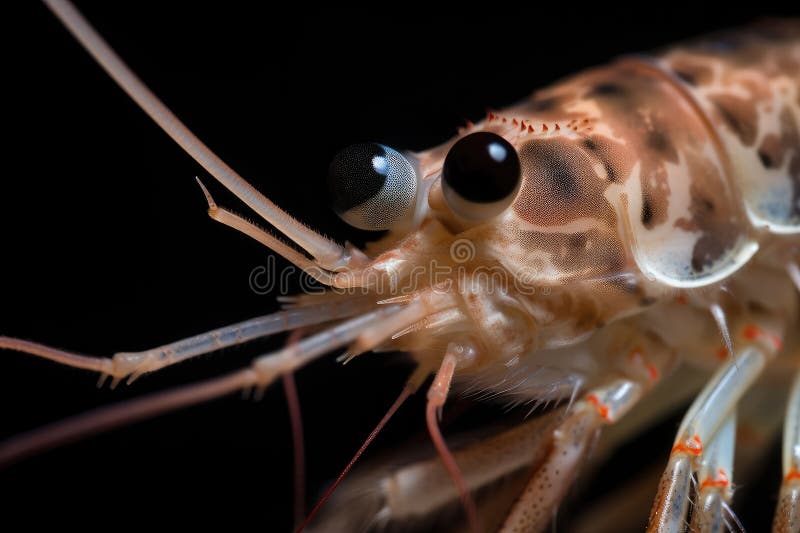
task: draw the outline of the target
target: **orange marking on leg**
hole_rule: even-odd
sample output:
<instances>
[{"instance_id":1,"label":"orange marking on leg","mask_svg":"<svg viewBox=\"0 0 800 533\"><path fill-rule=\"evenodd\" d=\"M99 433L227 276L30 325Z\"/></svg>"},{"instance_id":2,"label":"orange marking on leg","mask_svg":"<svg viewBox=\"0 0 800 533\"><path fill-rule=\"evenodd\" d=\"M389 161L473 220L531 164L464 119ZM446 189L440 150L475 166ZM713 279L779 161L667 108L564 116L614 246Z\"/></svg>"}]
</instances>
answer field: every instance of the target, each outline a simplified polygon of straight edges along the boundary
<instances>
[{"instance_id":1,"label":"orange marking on leg","mask_svg":"<svg viewBox=\"0 0 800 533\"><path fill-rule=\"evenodd\" d=\"M729 354L727 348L724 346L720 346L722 347L717 348L715 354L718 359L724 360L728 358Z\"/></svg>"},{"instance_id":2,"label":"orange marking on leg","mask_svg":"<svg viewBox=\"0 0 800 533\"><path fill-rule=\"evenodd\" d=\"M772 342L774 347L776 351L781 351L783 346L783 344L782 340L779 336L771 334L769 336L770 341Z\"/></svg>"},{"instance_id":3,"label":"orange marking on leg","mask_svg":"<svg viewBox=\"0 0 800 533\"><path fill-rule=\"evenodd\" d=\"M744 327L742 334L745 339L750 340L755 340L761 336L763 332L757 325L749 324Z\"/></svg>"},{"instance_id":4,"label":"orange marking on leg","mask_svg":"<svg viewBox=\"0 0 800 533\"><path fill-rule=\"evenodd\" d=\"M688 301L685 294L684 293L680 293L675 299L677 303L684 305L685 305L689 302Z\"/></svg>"},{"instance_id":5,"label":"orange marking on leg","mask_svg":"<svg viewBox=\"0 0 800 533\"><path fill-rule=\"evenodd\" d=\"M716 478L709 478L703 481L700 486L701 490L707 487L714 487L723 488L729 486L729 479L726 473L722 469L718 469L718 474Z\"/></svg>"},{"instance_id":6,"label":"orange marking on leg","mask_svg":"<svg viewBox=\"0 0 800 533\"><path fill-rule=\"evenodd\" d=\"M702 454L703 448L702 443L698 435L696 435L691 438L693 439L688 439L683 443L679 443L674 446L670 454L674 454L678 452L685 453L698 456Z\"/></svg>"},{"instance_id":7,"label":"orange marking on leg","mask_svg":"<svg viewBox=\"0 0 800 533\"><path fill-rule=\"evenodd\" d=\"M640 346L636 346L630 350L628 357L632 361L641 363L646 369L651 380L656 382L659 378L660 374L658 369L652 362L648 361L645 355L645 350Z\"/></svg>"},{"instance_id":8,"label":"orange marking on leg","mask_svg":"<svg viewBox=\"0 0 800 533\"><path fill-rule=\"evenodd\" d=\"M744 338L751 341L759 339L766 339L772 346L775 351L781 351L783 344L781 337L766 332L759 327L753 324L748 324L743 328L742 334Z\"/></svg>"},{"instance_id":9,"label":"orange marking on leg","mask_svg":"<svg viewBox=\"0 0 800 533\"><path fill-rule=\"evenodd\" d=\"M659 372L656 366L652 363L647 363L647 367L649 374L650 377L652 381L657 381L659 378Z\"/></svg>"},{"instance_id":10,"label":"orange marking on leg","mask_svg":"<svg viewBox=\"0 0 800 533\"><path fill-rule=\"evenodd\" d=\"M796 480L800 480L800 471L797 470L799 469L793 468L785 477L784 482L788 482Z\"/></svg>"},{"instance_id":11,"label":"orange marking on leg","mask_svg":"<svg viewBox=\"0 0 800 533\"><path fill-rule=\"evenodd\" d=\"M587 396L587 401L594 405L601 417L605 420L610 422L609 413L609 408L605 405L592 393L591 395Z\"/></svg>"}]
</instances>

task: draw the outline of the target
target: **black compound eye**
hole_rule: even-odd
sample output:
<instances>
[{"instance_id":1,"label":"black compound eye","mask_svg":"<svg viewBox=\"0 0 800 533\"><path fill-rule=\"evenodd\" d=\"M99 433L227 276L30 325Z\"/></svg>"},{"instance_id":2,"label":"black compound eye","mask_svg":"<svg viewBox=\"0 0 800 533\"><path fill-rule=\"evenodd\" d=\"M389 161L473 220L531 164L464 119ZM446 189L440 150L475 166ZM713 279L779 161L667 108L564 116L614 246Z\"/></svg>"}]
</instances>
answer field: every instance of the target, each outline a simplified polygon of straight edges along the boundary
<instances>
[{"instance_id":1,"label":"black compound eye","mask_svg":"<svg viewBox=\"0 0 800 533\"><path fill-rule=\"evenodd\" d=\"M502 137L492 132L476 132L463 137L452 146L443 162L442 183L444 197L451 209L460 216L468 220L484 220L497 215L506 209L514 199L520 187L520 163L515 148Z\"/></svg>"},{"instance_id":2,"label":"black compound eye","mask_svg":"<svg viewBox=\"0 0 800 533\"><path fill-rule=\"evenodd\" d=\"M328 186L334 210L347 223L358 228L370 230L383 230L395 227L409 220L413 213L416 201L417 179L415 168L408 159L399 152L389 147L375 143L364 143L349 146L336 155L329 167Z\"/></svg>"}]
</instances>

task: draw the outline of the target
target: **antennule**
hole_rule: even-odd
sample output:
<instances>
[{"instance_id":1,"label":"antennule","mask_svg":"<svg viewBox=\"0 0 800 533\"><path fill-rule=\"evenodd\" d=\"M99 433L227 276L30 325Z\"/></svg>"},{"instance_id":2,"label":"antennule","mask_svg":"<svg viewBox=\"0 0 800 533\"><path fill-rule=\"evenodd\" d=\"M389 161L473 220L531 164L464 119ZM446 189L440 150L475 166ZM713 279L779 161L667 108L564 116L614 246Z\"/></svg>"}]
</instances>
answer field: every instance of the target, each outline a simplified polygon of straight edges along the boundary
<instances>
[{"instance_id":1,"label":"antennule","mask_svg":"<svg viewBox=\"0 0 800 533\"><path fill-rule=\"evenodd\" d=\"M223 185L264 219L313 256L319 265L329 270L351 266L351 255L341 246L312 230L291 216L269 200L224 162L175 116L171 111L130 69L71 3L66 0L43 0L47 6L100 65L133 100L186 152Z\"/></svg>"}]
</instances>

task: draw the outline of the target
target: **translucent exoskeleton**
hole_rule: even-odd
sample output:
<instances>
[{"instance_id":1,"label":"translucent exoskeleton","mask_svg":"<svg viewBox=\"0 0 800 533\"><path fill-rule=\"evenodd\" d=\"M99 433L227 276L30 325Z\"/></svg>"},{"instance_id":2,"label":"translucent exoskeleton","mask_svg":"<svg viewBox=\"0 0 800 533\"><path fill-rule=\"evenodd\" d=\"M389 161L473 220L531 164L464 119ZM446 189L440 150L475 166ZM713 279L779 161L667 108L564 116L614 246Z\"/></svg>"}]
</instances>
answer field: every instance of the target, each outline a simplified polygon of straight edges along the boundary
<instances>
[{"instance_id":1,"label":"translucent exoskeleton","mask_svg":"<svg viewBox=\"0 0 800 533\"><path fill-rule=\"evenodd\" d=\"M651 531L720 530L737 522L730 509L736 448L743 447L742 428L754 429L763 440L783 426L783 477L774 524L775 531L796 530L800 511L797 354L798 234L800 230L800 30L794 21L773 21L645 57L630 57L578 74L464 126L455 137L429 150L409 151L382 143L360 143L343 149L330 165L328 187L335 211L351 226L388 233L363 248L337 242L306 226L267 199L206 147L147 89L68 3L52 0L46 3L128 94L208 172L197 179L211 218L261 243L328 289L284 299L285 310L141 351L118 352L111 358L86 356L11 337L0 337L0 346L98 373L116 386L208 353L277 333L295 331L289 343L217 377L120 403L12 438L0 446L0 462L10 463L58 443L241 390L262 391L280 379L291 392L293 372L339 348L345 363L372 351L406 351L415 365L400 400L427 383L426 421L439 457L347 480L333 503L308 526L332 531L424 522L460 504L471 530L538 531L547 527L588 457L640 430L684 397L694 397L677 433L648 524ZM452 388L501 396L519 404L561 404L560 410L521 426L449 451L437 422ZM752 388L756 394L765 381L786 414L769 423L764 411L739 400ZM221 184L259 218L257 223L219 206ZM685 364L711 373L703 385L691 384ZM609 516L625 507L608 505Z\"/></svg>"}]
</instances>

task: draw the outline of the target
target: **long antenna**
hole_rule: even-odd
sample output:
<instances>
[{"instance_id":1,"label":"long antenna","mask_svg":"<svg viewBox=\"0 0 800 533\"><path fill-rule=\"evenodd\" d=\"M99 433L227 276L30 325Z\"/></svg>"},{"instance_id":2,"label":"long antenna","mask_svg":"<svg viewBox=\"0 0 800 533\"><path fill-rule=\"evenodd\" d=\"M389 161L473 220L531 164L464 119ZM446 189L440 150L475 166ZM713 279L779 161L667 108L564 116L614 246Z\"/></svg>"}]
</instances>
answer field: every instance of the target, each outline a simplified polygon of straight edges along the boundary
<instances>
[{"instance_id":1,"label":"long antenna","mask_svg":"<svg viewBox=\"0 0 800 533\"><path fill-rule=\"evenodd\" d=\"M323 268L334 269L346 261L344 248L307 227L274 204L225 163L190 130L171 111L133 72L72 4L66 0L43 0L46 5L99 64L136 103L188 154L236 196L267 221L314 257Z\"/></svg>"}]
</instances>

